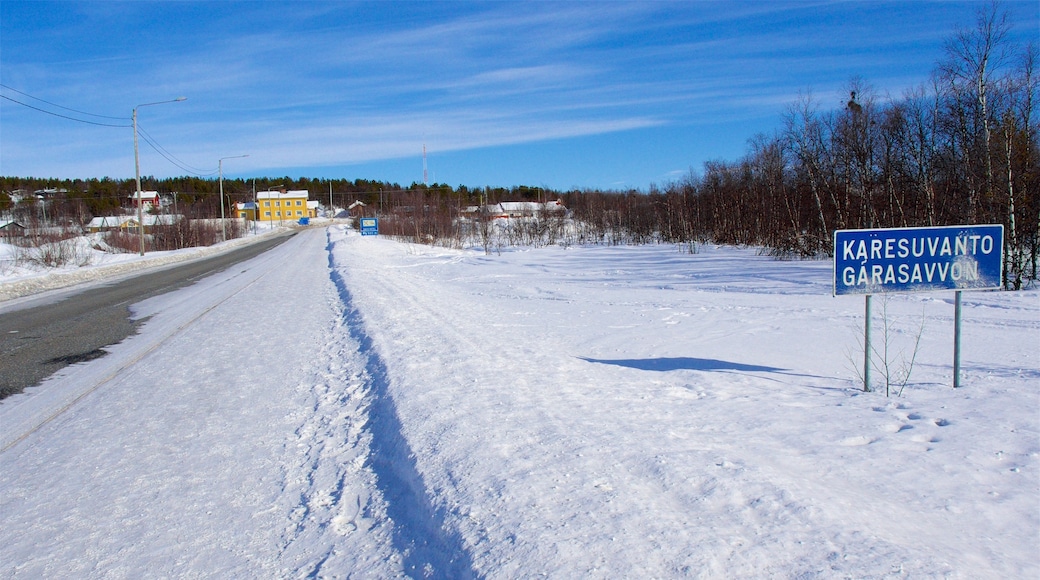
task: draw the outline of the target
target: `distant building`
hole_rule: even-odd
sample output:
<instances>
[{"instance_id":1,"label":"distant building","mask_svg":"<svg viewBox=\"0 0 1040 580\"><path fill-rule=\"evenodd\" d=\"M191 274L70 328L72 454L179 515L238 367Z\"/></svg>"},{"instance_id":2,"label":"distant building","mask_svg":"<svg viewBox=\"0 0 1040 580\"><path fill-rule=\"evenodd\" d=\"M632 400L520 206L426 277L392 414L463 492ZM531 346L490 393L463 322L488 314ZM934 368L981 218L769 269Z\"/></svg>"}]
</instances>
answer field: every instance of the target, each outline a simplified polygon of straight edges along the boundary
<instances>
[{"instance_id":1,"label":"distant building","mask_svg":"<svg viewBox=\"0 0 1040 580\"><path fill-rule=\"evenodd\" d=\"M24 237L27 229L21 224L15 221L9 220L0 220L0 239L11 240Z\"/></svg>"},{"instance_id":2,"label":"distant building","mask_svg":"<svg viewBox=\"0 0 1040 580\"><path fill-rule=\"evenodd\" d=\"M103 216L94 218L87 224L86 228L89 233L96 233L120 229L131 219L130 216Z\"/></svg>"},{"instance_id":3,"label":"distant building","mask_svg":"<svg viewBox=\"0 0 1040 580\"><path fill-rule=\"evenodd\" d=\"M122 215L120 216L106 216L93 218L86 228L89 233L96 233L116 230L137 233L138 229L138 223L137 216ZM148 214L143 216L144 233L148 234L155 226L172 225L180 219L184 216L172 215L154 215Z\"/></svg>"},{"instance_id":4,"label":"distant building","mask_svg":"<svg viewBox=\"0 0 1040 580\"><path fill-rule=\"evenodd\" d=\"M249 221L253 221L257 219L257 202L246 202L244 203L236 203L236 217Z\"/></svg>"},{"instance_id":5,"label":"distant building","mask_svg":"<svg viewBox=\"0 0 1040 580\"><path fill-rule=\"evenodd\" d=\"M366 204L365 204L359 200L356 200L348 206L347 210L349 215L354 216L365 216L365 210Z\"/></svg>"},{"instance_id":6,"label":"distant building","mask_svg":"<svg viewBox=\"0 0 1040 580\"><path fill-rule=\"evenodd\" d=\"M44 199L49 197L53 197L66 194L68 190L63 188L44 188L46 189L37 190L33 191L35 196L40 199Z\"/></svg>"},{"instance_id":7,"label":"distant building","mask_svg":"<svg viewBox=\"0 0 1040 580\"><path fill-rule=\"evenodd\" d=\"M130 196L134 208L136 208L138 203L143 204L143 210L148 211L160 207L160 197L157 191L138 191Z\"/></svg>"},{"instance_id":8,"label":"distant building","mask_svg":"<svg viewBox=\"0 0 1040 580\"><path fill-rule=\"evenodd\" d=\"M485 215L492 219L511 219L551 215L565 213L567 209L560 200L542 203L538 202L503 202L482 206L470 206L464 209L462 213L467 215L474 216L481 214Z\"/></svg>"},{"instance_id":9,"label":"distant building","mask_svg":"<svg viewBox=\"0 0 1040 580\"><path fill-rule=\"evenodd\" d=\"M256 193L260 221L272 222L277 221L296 221L304 217L316 217L317 201L312 206L308 199L309 195L308 190L287 190L277 191L260 192Z\"/></svg>"}]
</instances>

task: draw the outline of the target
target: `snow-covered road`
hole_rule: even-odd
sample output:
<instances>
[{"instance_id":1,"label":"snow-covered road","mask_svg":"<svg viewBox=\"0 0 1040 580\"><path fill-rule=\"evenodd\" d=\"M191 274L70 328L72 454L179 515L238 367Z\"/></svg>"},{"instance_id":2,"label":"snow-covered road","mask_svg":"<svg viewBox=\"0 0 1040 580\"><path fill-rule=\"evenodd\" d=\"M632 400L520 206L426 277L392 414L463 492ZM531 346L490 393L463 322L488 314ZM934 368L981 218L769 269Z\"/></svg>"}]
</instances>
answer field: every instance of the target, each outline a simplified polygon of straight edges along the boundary
<instances>
[{"instance_id":1,"label":"snow-covered road","mask_svg":"<svg viewBox=\"0 0 1040 580\"><path fill-rule=\"evenodd\" d=\"M748 250L706 247L693 256L667 246L548 248L489 256L360 237L339 226L304 232L269 253L222 274L133 307L146 321L139 335L0 405L0 516L0 575L7 577L155 578L180 577L430 577L443 578L800 577L1036 577L1040 532L1040 303L1035 292L966 294L964 389L949 389L952 297L944 294L897 296L883 302L892 359L909 349L923 318L925 327L913 374L901 398L857 391L855 362L862 325L862 301L830 297L830 263L773 261Z\"/></svg>"},{"instance_id":2,"label":"snow-covered road","mask_svg":"<svg viewBox=\"0 0 1040 580\"><path fill-rule=\"evenodd\" d=\"M72 368L23 397L14 397L3 405L5 434L26 420L15 406L32 407L32 417L48 416L67 405L62 401L46 410L39 401L62 391L72 398L91 393L0 456L3 524L0 552L4 576L47 578L126 577L303 577L325 565L341 570L360 569L389 578L403 570L381 505L367 461L370 436L364 430L369 399L358 350L343 327L342 305L330 280L324 231L303 232L270 253L178 292L136 305L135 314L149 318L140 334L115 347L106 359Z\"/></svg>"}]
</instances>

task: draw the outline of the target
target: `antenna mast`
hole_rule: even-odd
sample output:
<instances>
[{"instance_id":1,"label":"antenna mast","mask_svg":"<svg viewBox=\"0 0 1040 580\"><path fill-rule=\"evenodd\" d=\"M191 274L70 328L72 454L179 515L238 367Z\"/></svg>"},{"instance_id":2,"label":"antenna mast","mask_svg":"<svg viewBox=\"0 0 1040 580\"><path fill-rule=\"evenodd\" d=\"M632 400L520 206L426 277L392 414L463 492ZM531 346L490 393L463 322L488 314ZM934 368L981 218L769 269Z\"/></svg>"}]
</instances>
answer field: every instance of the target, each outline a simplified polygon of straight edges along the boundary
<instances>
[{"instance_id":1,"label":"antenna mast","mask_svg":"<svg viewBox=\"0 0 1040 580\"><path fill-rule=\"evenodd\" d=\"M423 183L428 186L428 173L427 168L426 149L425 142L423 145Z\"/></svg>"}]
</instances>

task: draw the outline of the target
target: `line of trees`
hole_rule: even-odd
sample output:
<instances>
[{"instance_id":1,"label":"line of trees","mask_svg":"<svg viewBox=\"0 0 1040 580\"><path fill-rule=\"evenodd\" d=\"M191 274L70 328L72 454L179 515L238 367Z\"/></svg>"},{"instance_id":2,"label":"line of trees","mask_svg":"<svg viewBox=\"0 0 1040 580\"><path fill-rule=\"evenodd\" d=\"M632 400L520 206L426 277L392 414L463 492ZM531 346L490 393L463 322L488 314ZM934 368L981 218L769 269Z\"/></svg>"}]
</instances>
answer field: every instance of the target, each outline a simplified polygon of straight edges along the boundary
<instances>
[{"instance_id":1,"label":"line of trees","mask_svg":"<svg viewBox=\"0 0 1040 580\"><path fill-rule=\"evenodd\" d=\"M524 186L470 188L462 184L456 188L446 184L413 183L407 186L392 182L364 179L283 178L224 178L225 215L234 203L252 201L256 192L284 189L308 191L311 199L317 200L327 207L345 208L355 201L361 201L371 213L402 213L407 207L427 207L432 204L447 212L450 206L454 216L459 207L475 204L480 200L542 200L559 197L559 193L549 189ZM83 226L94 217L118 215L134 208L131 197L136 186L134 178L120 179L109 178L66 179L0 176L0 216L8 215L22 222L35 224ZM142 175L142 190L173 196L178 205L176 213L192 218L213 218L220 215L218 180L193 177L158 178ZM17 204L11 195L23 196ZM34 192L44 192L42 201Z\"/></svg>"},{"instance_id":2,"label":"line of trees","mask_svg":"<svg viewBox=\"0 0 1040 580\"><path fill-rule=\"evenodd\" d=\"M783 125L773 134L751 138L747 153L739 160L706 162L702 173L648 192L573 191L565 193L537 190L538 197L559 196L571 211L572 225L563 243L717 243L761 246L777 257L819 258L832 255L833 231L848 229L994 223L1005 225L1005 287L1018 290L1028 280L1037 280L1040 260L1040 120L1037 116L1037 45L1015 46L1009 39L1010 21L996 3L979 10L974 26L957 32L944 44L945 54L927 83L897 98L879 95L862 78L850 80L846 102L827 111L810 95L802 96L787 110ZM472 190L451 205L451 190L426 193L426 203L411 198L408 206L424 210L394 217L394 231L419 242L443 235L454 241L463 232L449 227L460 203L474 203ZM493 201L503 192L491 192L481 198ZM424 232L421 223L440 225Z\"/></svg>"},{"instance_id":3,"label":"line of trees","mask_svg":"<svg viewBox=\"0 0 1040 580\"><path fill-rule=\"evenodd\" d=\"M1009 23L995 4L979 12L975 27L958 32L945 45L945 54L928 83L895 98L881 97L862 78L849 81L846 102L827 111L810 95L801 97L787 110L783 126L770 136L758 135L749 141L748 152L739 160L706 162L702 173L648 192L526 190L522 192L490 191L414 190L404 211L394 215L390 233L418 242L437 240L456 245L466 233L455 218L461 206L483 200L494 202L524 193L527 199L560 197L571 212L571 226L560 242L625 244L668 243L691 245L701 242L761 246L777 257L819 258L832 255L833 231L843 229L995 223L1005 225L1005 287L1018 290L1028 280L1037 281L1040 261L1040 121L1037 116L1037 46L1013 46L1008 40ZM540 224L537 215L525 225ZM468 231L481 231L479 223Z\"/></svg>"},{"instance_id":4,"label":"line of trees","mask_svg":"<svg viewBox=\"0 0 1040 580\"><path fill-rule=\"evenodd\" d=\"M44 192L48 223L86 223L93 217L117 215L134 206L131 197L136 187L134 178L112 178L70 179L0 176L0 214L8 214L25 221L32 220L31 213L41 217L41 202L33 192ZM229 209L233 203L252 201L256 192L283 189L308 191L311 198L336 207L345 207L354 201L361 201L371 207L389 209L401 204L405 196L417 193L425 195L446 193L460 199L476 199L478 192L461 185L456 189L444 184L414 184L404 187L397 183L363 179L329 179L284 177L224 178L225 209ZM160 178L141 176L143 191L157 191L162 195L176 194L179 212L192 217L214 217L220 215L218 180L213 178L184 177ZM487 189L498 197L528 199L535 188L520 187ZM15 201L17 194L23 195L20 202ZM484 195L485 188L480 188L480 195Z\"/></svg>"},{"instance_id":5,"label":"line of trees","mask_svg":"<svg viewBox=\"0 0 1040 580\"><path fill-rule=\"evenodd\" d=\"M692 178L677 188L695 202L685 211L702 235L718 242L763 245L782 255L831 255L832 231L841 229L992 223L1005 224L1008 287L1020 288L1025 278L1037 279L1038 228L1040 224L1040 147L1038 143L1036 45L1014 46L1008 39L1010 24L997 5L979 11L974 27L958 32L945 44L945 54L928 83L897 98L881 98L861 79L850 81L846 105L824 113L811 96L803 96L788 110L783 128L773 136L752 138L747 155L737 161L708 163L701 178Z\"/></svg>"}]
</instances>

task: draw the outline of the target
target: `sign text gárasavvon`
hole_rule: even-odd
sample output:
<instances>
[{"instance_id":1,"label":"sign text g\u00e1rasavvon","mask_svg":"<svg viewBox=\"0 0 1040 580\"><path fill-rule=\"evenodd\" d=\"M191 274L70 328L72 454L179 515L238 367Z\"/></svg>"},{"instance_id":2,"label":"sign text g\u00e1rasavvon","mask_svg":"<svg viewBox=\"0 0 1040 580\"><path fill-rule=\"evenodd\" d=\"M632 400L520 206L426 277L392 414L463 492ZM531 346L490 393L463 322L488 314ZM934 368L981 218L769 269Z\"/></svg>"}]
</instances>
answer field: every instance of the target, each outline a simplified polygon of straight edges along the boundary
<instances>
[{"instance_id":1,"label":"sign text g\u00e1rasavvon","mask_svg":"<svg viewBox=\"0 0 1040 580\"><path fill-rule=\"evenodd\" d=\"M1003 225L959 226L836 231L834 242L834 295L946 290L976 290L1000 288L1002 279Z\"/></svg>"}]
</instances>

